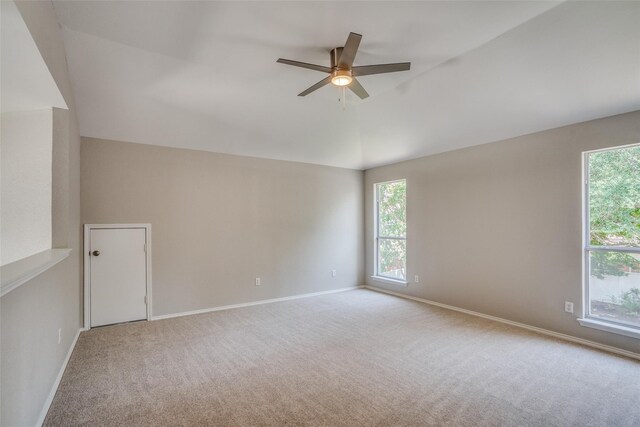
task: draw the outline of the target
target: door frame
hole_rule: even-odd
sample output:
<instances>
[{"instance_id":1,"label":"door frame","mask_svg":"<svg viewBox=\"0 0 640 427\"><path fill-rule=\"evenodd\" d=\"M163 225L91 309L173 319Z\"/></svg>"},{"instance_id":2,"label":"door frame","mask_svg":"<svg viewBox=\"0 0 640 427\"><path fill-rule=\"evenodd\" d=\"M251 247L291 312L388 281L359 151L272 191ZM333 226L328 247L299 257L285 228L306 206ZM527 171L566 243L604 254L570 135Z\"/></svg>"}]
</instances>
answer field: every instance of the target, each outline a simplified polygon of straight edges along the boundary
<instances>
[{"instance_id":1,"label":"door frame","mask_svg":"<svg viewBox=\"0 0 640 427\"><path fill-rule=\"evenodd\" d=\"M90 281L90 257L89 253L91 246L91 230L96 229L145 229L146 259L146 294L147 298L146 311L146 320L152 320L152 288L151 247L151 223L142 223L140 224L84 224L84 246L83 251L84 273L84 329L87 330L91 329L90 316L91 307L90 294L91 290Z\"/></svg>"}]
</instances>

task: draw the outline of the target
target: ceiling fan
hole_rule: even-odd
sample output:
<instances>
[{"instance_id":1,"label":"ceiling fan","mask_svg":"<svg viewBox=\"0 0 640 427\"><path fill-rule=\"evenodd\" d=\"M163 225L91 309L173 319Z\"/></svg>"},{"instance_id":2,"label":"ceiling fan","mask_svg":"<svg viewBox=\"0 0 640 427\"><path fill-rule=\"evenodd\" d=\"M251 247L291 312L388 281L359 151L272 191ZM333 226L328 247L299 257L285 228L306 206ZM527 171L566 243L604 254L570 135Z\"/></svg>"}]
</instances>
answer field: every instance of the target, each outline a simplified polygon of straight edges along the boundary
<instances>
[{"instance_id":1,"label":"ceiling fan","mask_svg":"<svg viewBox=\"0 0 640 427\"><path fill-rule=\"evenodd\" d=\"M276 61L280 63L323 72L328 73L327 77L297 95L300 96L305 96L330 83L339 87L347 87L362 99L366 99L369 95L356 78L362 76L410 70L411 62L382 64L359 66L352 66L362 37L362 35L351 32L348 37L344 47L336 47L330 51L330 67L280 58Z\"/></svg>"}]
</instances>

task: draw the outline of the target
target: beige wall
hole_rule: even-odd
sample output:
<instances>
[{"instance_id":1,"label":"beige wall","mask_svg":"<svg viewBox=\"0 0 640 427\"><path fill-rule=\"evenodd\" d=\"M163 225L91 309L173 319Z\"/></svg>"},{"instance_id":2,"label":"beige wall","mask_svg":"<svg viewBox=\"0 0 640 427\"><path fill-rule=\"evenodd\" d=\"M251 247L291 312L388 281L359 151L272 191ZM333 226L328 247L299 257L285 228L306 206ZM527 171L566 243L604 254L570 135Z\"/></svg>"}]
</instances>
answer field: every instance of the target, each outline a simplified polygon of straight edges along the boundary
<instances>
[{"instance_id":1,"label":"beige wall","mask_svg":"<svg viewBox=\"0 0 640 427\"><path fill-rule=\"evenodd\" d=\"M363 173L359 171L314 165L119 142L82 138L81 160L82 170L82 223L152 223L153 285L153 316L355 286L363 283ZM262 286L254 286L256 276L261 278ZM331 269L337 269L337 277L331 278Z\"/></svg>"},{"instance_id":2,"label":"beige wall","mask_svg":"<svg viewBox=\"0 0 640 427\"><path fill-rule=\"evenodd\" d=\"M52 186L53 108L33 110L14 112L1 112L0 117L0 198L2 202L0 207L0 264L5 265L52 248Z\"/></svg>"},{"instance_id":3,"label":"beige wall","mask_svg":"<svg viewBox=\"0 0 640 427\"><path fill-rule=\"evenodd\" d=\"M72 247L71 256L34 279L2 297L1 302L1 344L0 363L1 411L0 426L31 426L35 424L79 328L82 315L80 277L80 216L79 194L80 140L77 128L73 96L70 89L61 31L50 1L21 2L16 3L70 110L53 109L52 235L53 247ZM59 327L63 330L61 344L57 343Z\"/></svg>"},{"instance_id":4,"label":"beige wall","mask_svg":"<svg viewBox=\"0 0 640 427\"><path fill-rule=\"evenodd\" d=\"M581 327L576 320L581 310L581 190L581 152L594 149L640 142L640 111L459 150L369 170L365 174L366 272L367 284L587 339L640 353L639 340ZM373 271L373 183L400 178L407 178L408 278L420 275L420 283L405 287L378 283L369 278ZM576 316L564 312L564 300L575 302Z\"/></svg>"}]
</instances>

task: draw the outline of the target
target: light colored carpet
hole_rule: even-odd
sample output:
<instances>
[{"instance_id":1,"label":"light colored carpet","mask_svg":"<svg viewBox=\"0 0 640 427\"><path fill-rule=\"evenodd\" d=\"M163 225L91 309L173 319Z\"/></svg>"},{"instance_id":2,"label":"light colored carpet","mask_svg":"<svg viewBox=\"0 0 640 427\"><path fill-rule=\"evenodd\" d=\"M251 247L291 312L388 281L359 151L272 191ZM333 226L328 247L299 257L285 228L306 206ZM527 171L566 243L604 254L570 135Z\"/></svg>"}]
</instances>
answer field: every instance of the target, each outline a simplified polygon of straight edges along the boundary
<instances>
[{"instance_id":1,"label":"light colored carpet","mask_svg":"<svg viewBox=\"0 0 640 427\"><path fill-rule=\"evenodd\" d=\"M506 325L367 290L355 291L186 317L100 328L82 333L44 425L139 426L191 426L210 425L267 426L278 425L347 426L436 425L467 426L490 425L551 426L560 425L591 426L640 426L640 363L546 337Z\"/></svg>"}]
</instances>

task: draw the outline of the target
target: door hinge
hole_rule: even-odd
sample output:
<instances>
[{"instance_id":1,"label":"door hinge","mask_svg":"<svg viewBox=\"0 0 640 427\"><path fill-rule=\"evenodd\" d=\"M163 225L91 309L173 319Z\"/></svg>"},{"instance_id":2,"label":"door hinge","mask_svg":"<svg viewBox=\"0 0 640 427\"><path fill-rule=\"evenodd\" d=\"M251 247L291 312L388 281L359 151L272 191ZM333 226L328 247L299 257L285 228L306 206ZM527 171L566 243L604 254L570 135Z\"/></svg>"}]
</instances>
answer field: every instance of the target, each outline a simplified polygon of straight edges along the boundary
<instances>
[{"instance_id":1,"label":"door hinge","mask_svg":"<svg viewBox=\"0 0 640 427\"><path fill-rule=\"evenodd\" d=\"M145 306L147 303L147 297L145 294L144 299Z\"/></svg>"},{"instance_id":2,"label":"door hinge","mask_svg":"<svg viewBox=\"0 0 640 427\"><path fill-rule=\"evenodd\" d=\"M144 244L144 252L147 253L147 244Z\"/></svg>"}]
</instances>

